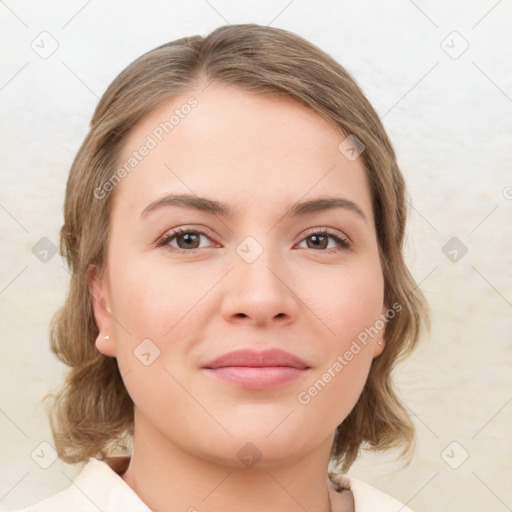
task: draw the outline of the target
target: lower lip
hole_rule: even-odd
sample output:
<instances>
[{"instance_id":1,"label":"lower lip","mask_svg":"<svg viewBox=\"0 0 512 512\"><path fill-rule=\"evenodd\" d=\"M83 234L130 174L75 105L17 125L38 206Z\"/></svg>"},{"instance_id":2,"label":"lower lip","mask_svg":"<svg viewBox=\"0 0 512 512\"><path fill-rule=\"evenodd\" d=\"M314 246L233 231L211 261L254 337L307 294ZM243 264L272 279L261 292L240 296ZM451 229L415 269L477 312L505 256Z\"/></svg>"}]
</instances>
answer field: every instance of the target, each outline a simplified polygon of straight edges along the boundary
<instances>
[{"instance_id":1,"label":"lower lip","mask_svg":"<svg viewBox=\"0 0 512 512\"><path fill-rule=\"evenodd\" d=\"M223 367L212 369L204 369L210 374L220 379L243 388L249 389L260 390L270 389L285 385L305 375L309 371L306 369L302 369L290 367Z\"/></svg>"}]
</instances>

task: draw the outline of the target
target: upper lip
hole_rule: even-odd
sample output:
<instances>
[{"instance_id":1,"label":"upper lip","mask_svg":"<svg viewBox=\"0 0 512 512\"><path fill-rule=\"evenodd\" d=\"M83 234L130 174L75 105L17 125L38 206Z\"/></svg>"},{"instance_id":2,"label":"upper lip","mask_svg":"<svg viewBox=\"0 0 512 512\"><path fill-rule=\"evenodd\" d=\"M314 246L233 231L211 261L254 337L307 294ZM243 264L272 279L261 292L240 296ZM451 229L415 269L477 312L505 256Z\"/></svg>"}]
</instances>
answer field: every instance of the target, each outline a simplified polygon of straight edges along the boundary
<instances>
[{"instance_id":1,"label":"upper lip","mask_svg":"<svg viewBox=\"0 0 512 512\"><path fill-rule=\"evenodd\" d=\"M297 356L288 352L278 349L270 349L260 352L248 349L241 349L224 354L206 363L203 367L211 369L226 367L289 367L305 369L310 367L304 361Z\"/></svg>"}]
</instances>

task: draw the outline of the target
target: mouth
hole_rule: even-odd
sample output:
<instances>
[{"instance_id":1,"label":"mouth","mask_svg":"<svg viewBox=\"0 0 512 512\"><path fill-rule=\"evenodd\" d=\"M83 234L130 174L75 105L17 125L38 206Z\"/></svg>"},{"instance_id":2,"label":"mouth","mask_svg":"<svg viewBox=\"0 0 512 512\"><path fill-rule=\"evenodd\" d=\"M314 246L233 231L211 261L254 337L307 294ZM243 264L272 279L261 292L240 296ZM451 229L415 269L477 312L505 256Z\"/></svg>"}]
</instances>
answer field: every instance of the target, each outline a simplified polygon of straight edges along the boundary
<instances>
[{"instance_id":1,"label":"mouth","mask_svg":"<svg viewBox=\"0 0 512 512\"><path fill-rule=\"evenodd\" d=\"M236 386L247 389L260 390L276 388L289 383L309 373L310 367L296 355L277 349L273 349L260 352L249 350L239 350L225 354L205 364L202 368L207 374Z\"/></svg>"}]
</instances>

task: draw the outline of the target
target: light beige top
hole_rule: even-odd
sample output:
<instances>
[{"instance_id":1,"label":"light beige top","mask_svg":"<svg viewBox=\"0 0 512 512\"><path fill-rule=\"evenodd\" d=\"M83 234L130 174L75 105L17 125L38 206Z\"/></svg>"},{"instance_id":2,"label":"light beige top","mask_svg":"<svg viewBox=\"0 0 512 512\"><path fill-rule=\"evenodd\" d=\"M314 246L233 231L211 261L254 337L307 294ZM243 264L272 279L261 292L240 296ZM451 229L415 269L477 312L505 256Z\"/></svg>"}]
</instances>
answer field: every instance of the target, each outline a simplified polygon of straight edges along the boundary
<instances>
[{"instance_id":1,"label":"light beige top","mask_svg":"<svg viewBox=\"0 0 512 512\"><path fill-rule=\"evenodd\" d=\"M129 456L109 458L108 462L91 457L80 473L69 487L40 502L14 512L152 512L149 508L120 476L128 466ZM359 480L339 474L330 474L328 480L328 486L333 512L339 512L352 501L355 512L413 512L408 508L398 501L365 483Z\"/></svg>"}]
</instances>

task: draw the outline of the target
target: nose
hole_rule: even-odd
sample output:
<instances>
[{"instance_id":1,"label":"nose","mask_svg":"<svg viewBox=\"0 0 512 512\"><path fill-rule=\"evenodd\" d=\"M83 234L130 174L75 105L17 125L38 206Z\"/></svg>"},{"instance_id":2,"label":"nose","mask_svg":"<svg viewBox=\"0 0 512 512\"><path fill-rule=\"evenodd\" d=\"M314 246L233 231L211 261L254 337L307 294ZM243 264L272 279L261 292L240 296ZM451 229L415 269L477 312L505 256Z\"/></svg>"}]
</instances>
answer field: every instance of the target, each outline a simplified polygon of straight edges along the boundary
<instances>
[{"instance_id":1,"label":"nose","mask_svg":"<svg viewBox=\"0 0 512 512\"><path fill-rule=\"evenodd\" d=\"M235 264L224 283L224 298L222 306L222 314L225 320L230 323L239 322L249 323L259 327L269 326L276 323L286 325L296 321L300 306L300 300L294 291L295 284L290 274L282 263L270 255L270 251L265 251L254 261L249 263L235 254Z\"/></svg>"}]
</instances>

